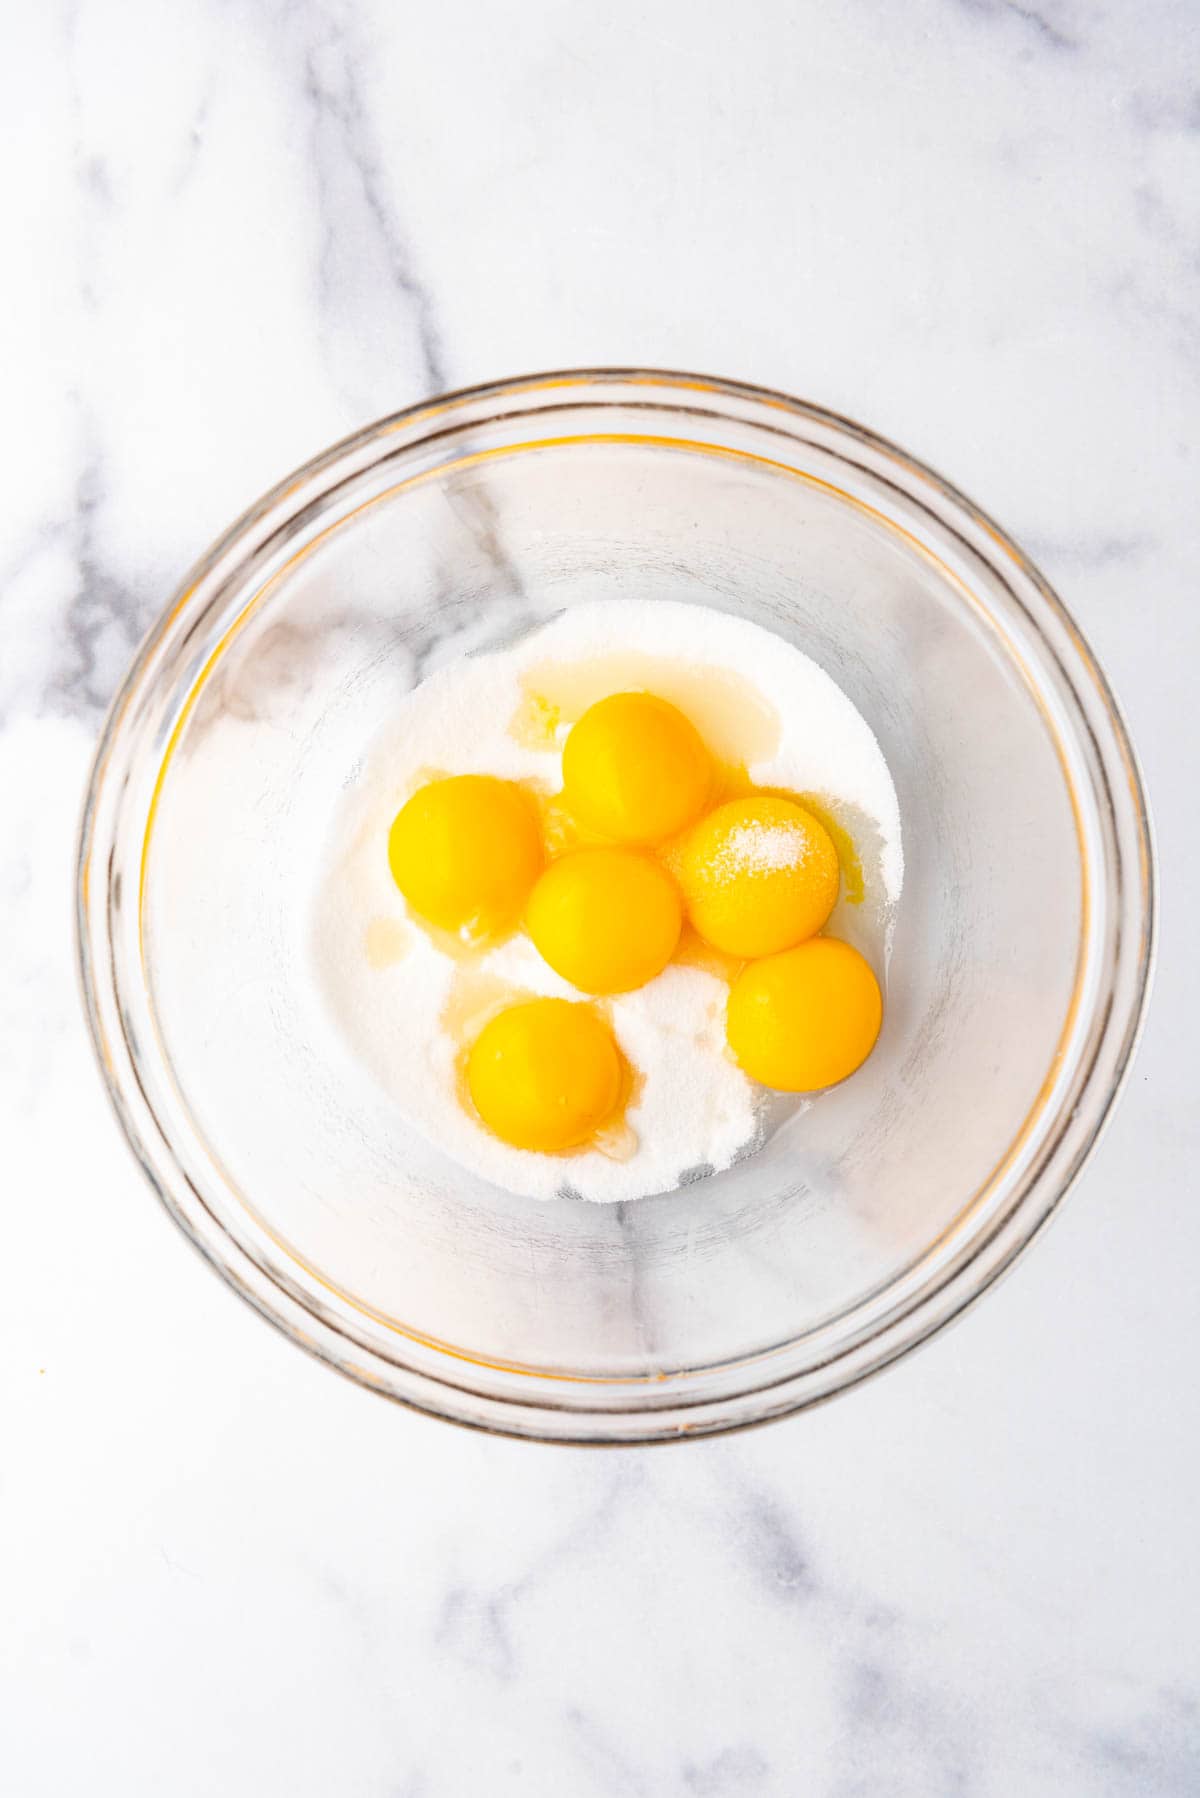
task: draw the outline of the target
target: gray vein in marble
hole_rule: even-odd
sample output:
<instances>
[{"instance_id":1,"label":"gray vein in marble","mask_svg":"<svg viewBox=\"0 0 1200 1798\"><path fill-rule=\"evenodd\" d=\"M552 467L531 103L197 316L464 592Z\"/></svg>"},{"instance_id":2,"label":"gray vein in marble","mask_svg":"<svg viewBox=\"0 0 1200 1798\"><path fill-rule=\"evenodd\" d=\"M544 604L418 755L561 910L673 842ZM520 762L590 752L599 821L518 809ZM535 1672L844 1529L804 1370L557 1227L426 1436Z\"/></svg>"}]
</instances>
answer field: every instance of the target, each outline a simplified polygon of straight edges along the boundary
<instances>
[{"instance_id":1,"label":"gray vein in marble","mask_svg":"<svg viewBox=\"0 0 1200 1798\"><path fill-rule=\"evenodd\" d=\"M104 493L101 459L94 448L88 448L77 480L75 510L67 528L78 575L78 586L60 621L64 641L48 686L48 698L67 714L96 715L107 706L122 666L131 658L150 619L131 591L109 568L98 547L97 519Z\"/></svg>"},{"instance_id":2,"label":"gray vein in marble","mask_svg":"<svg viewBox=\"0 0 1200 1798\"><path fill-rule=\"evenodd\" d=\"M577 1706L566 1709L565 1715L574 1737L576 1749L582 1762L596 1778L602 1780L604 1791L625 1798L651 1798L652 1790L635 1766L616 1744L610 1731L604 1728L594 1715Z\"/></svg>"},{"instance_id":3,"label":"gray vein in marble","mask_svg":"<svg viewBox=\"0 0 1200 1798\"><path fill-rule=\"evenodd\" d=\"M448 364L431 290L420 274L417 254L388 194L384 167L371 130L363 82L361 50L354 44L351 23L308 6L298 11L310 34L302 46L302 91L309 116L321 243L318 275L319 311L327 322L338 313L338 286L333 269L338 254L345 251L350 232L332 202L342 175L351 172L396 290L413 318L427 395L450 387ZM520 575L504 543L498 509L480 473L471 489L448 492L449 503L459 513L494 569L504 591L518 597L523 591Z\"/></svg>"},{"instance_id":4,"label":"gray vein in marble","mask_svg":"<svg viewBox=\"0 0 1200 1798\"><path fill-rule=\"evenodd\" d=\"M1128 116L1135 128L1144 133L1178 132L1184 136L1200 132L1200 87L1190 83L1181 91L1172 92L1155 89L1136 90L1130 97L1127 106Z\"/></svg>"},{"instance_id":5,"label":"gray vein in marble","mask_svg":"<svg viewBox=\"0 0 1200 1798\"><path fill-rule=\"evenodd\" d=\"M160 1544L159 1552L164 1565L171 1573L181 1575L201 1583L205 1583L203 1575L173 1559L164 1546Z\"/></svg>"},{"instance_id":6,"label":"gray vein in marble","mask_svg":"<svg viewBox=\"0 0 1200 1798\"><path fill-rule=\"evenodd\" d=\"M751 1793L758 1789L769 1771L769 1763L757 1749L749 1744L722 1749L716 1756L704 1762L685 1762L682 1771L683 1786L699 1798L734 1798L735 1794Z\"/></svg>"},{"instance_id":7,"label":"gray vein in marble","mask_svg":"<svg viewBox=\"0 0 1200 1798\"><path fill-rule=\"evenodd\" d=\"M841 1681L846 1740L852 1744L853 1768L834 1785L832 1798L873 1798L880 1767L905 1768L909 1775L897 1789L920 1792L923 1798L966 1798L976 1787L971 1742L962 1720L936 1683L923 1683L908 1670L908 1657L898 1653L891 1665L872 1653L852 1662ZM923 1657L910 1655L916 1667L924 1668Z\"/></svg>"},{"instance_id":8,"label":"gray vein in marble","mask_svg":"<svg viewBox=\"0 0 1200 1798\"><path fill-rule=\"evenodd\" d=\"M1048 571L1055 566L1068 568L1076 572L1095 572L1121 567L1132 567L1145 561L1158 547L1156 540L1146 534L1128 533L1080 538L1064 538L1033 535L1025 539L1023 545L1036 562Z\"/></svg>"},{"instance_id":9,"label":"gray vein in marble","mask_svg":"<svg viewBox=\"0 0 1200 1798\"><path fill-rule=\"evenodd\" d=\"M114 212L115 194L107 163L103 157L88 146L83 129L83 93L79 69L78 27L80 6L71 4L63 15L63 53L70 99L72 135L71 147L74 189L79 205L76 242L77 275L76 284L81 304L88 314L99 313L100 305L93 278L95 214L110 216Z\"/></svg>"},{"instance_id":10,"label":"gray vein in marble","mask_svg":"<svg viewBox=\"0 0 1200 1798\"><path fill-rule=\"evenodd\" d=\"M435 393L449 385L445 357L431 294L418 273L416 255L388 196L384 168L372 139L363 92L362 72L348 23L316 7L306 6L285 17L298 19L309 35L301 47L302 91L308 113L321 244L318 278L322 316L329 317L336 299L332 266L336 252L346 241L344 223L335 213L333 201L341 177L349 173L356 185L396 291L410 310L427 389Z\"/></svg>"},{"instance_id":11,"label":"gray vein in marble","mask_svg":"<svg viewBox=\"0 0 1200 1798\"><path fill-rule=\"evenodd\" d=\"M55 619L47 621L57 640L53 665L30 698L34 707L93 721L107 706L122 668L132 655L149 620L148 610L112 567L100 548L99 519L105 496L104 463L98 431L79 394L74 396L80 448L72 507L65 515L39 521L32 529L25 546L5 572L1 593L41 557L60 551L75 567L73 590ZM75 64L78 9L70 8L64 16L64 46L72 113L72 179L79 206L75 288L84 313L97 313L100 305L92 271L91 236L97 213L109 219L114 210L114 191L105 158L88 149L80 128L81 92Z\"/></svg>"},{"instance_id":12,"label":"gray vein in marble","mask_svg":"<svg viewBox=\"0 0 1200 1798\"><path fill-rule=\"evenodd\" d=\"M361 211L415 335L425 388L436 391L447 385L446 363L429 290L417 273L415 256L388 197L383 164L373 143L363 92L361 52L353 40L352 23L321 8L286 8L280 17L289 37L298 33L299 83L308 115L321 248L318 273L319 311L326 324L337 315L339 298L331 267L335 254L354 253L354 236L332 203L340 185L351 180L361 197ZM78 569L77 591L64 609L61 624L62 650L40 703L90 718L102 711L153 614L101 558L97 522L104 498L103 464L95 434L85 420L85 448L72 515L46 526L28 552L30 558L48 543L66 546ZM75 69L74 14L67 20L67 56L75 126L75 183L80 202L78 289L82 307L91 314L101 309L93 277L92 237L98 220L111 229L115 198L106 159L89 150L80 130L81 94ZM521 595L521 580L505 547L495 505L483 486L456 497L456 509L506 595ZM213 90L211 81L198 107L174 187L180 190L195 172ZM455 557L451 547L443 580L447 597L452 594ZM432 651L443 633L431 631L427 648ZM416 650L419 676L424 652Z\"/></svg>"},{"instance_id":13,"label":"gray vein in marble","mask_svg":"<svg viewBox=\"0 0 1200 1798\"><path fill-rule=\"evenodd\" d=\"M500 1683L509 1683L518 1676L518 1660L512 1644L512 1612L550 1575L586 1547L594 1547L607 1536L627 1495L643 1483L644 1471L631 1461L622 1461L598 1502L519 1577L490 1590L474 1582L458 1582L448 1587L433 1636L439 1648L461 1664L489 1674Z\"/></svg>"},{"instance_id":14,"label":"gray vein in marble","mask_svg":"<svg viewBox=\"0 0 1200 1798\"><path fill-rule=\"evenodd\" d=\"M1156 1691L1153 1708L1118 1735L1113 1731L1089 1732L1081 1743L1081 1758L1092 1764L1101 1776L1114 1776L1120 1780L1119 1791L1141 1798L1190 1798L1200 1790L1200 1703L1192 1696L1170 1688ZM1104 1790L1111 1789L1106 1778Z\"/></svg>"},{"instance_id":15,"label":"gray vein in marble","mask_svg":"<svg viewBox=\"0 0 1200 1798\"><path fill-rule=\"evenodd\" d=\"M966 12L990 19L1011 16L1030 29L1044 47L1057 51L1074 51L1080 48L1078 40L1069 35L1052 19L1048 17L1047 10L1019 4L1014 0L957 0L960 7Z\"/></svg>"},{"instance_id":16,"label":"gray vein in marble","mask_svg":"<svg viewBox=\"0 0 1200 1798\"><path fill-rule=\"evenodd\" d=\"M451 502L464 517L480 548L495 571L503 591L511 597L525 598L525 587L518 567L504 541L500 509L486 484L486 475L480 473L477 477L477 484L469 493L454 495Z\"/></svg>"},{"instance_id":17,"label":"gray vein in marble","mask_svg":"<svg viewBox=\"0 0 1200 1798\"><path fill-rule=\"evenodd\" d=\"M817 1582L811 1570L808 1557L784 1510L764 1492L756 1491L749 1494L740 1510L739 1536L761 1581L772 1593L789 1601L806 1599L816 1594Z\"/></svg>"},{"instance_id":18,"label":"gray vein in marble","mask_svg":"<svg viewBox=\"0 0 1200 1798\"><path fill-rule=\"evenodd\" d=\"M178 198L188 186L197 172L204 143L208 120L216 89L216 77L210 75L200 99L194 110L191 123L171 188L172 197Z\"/></svg>"},{"instance_id":19,"label":"gray vein in marble","mask_svg":"<svg viewBox=\"0 0 1200 1798\"><path fill-rule=\"evenodd\" d=\"M506 1683L515 1676L516 1662L508 1625L507 1610L516 1593L506 1588L496 1595L488 1596L457 1585L448 1591L444 1600L435 1637L438 1647L448 1652L462 1664L487 1673Z\"/></svg>"},{"instance_id":20,"label":"gray vein in marble","mask_svg":"<svg viewBox=\"0 0 1200 1798\"><path fill-rule=\"evenodd\" d=\"M1135 213L1148 234L1161 243L1170 246L1180 245L1184 235L1180 223L1158 187L1148 182L1143 182L1133 188L1131 196Z\"/></svg>"},{"instance_id":21,"label":"gray vein in marble","mask_svg":"<svg viewBox=\"0 0 1200 1798\"><path fill-rule=\"evenodd\" d=\"M85 422L83 430L85 446L75 487L74 503L68 515L41 522L0 580L0 609L9 609L13 584L41 558L59 553L73 569L72 591L55 615L43 621L55 644L53 663L32 693L20 688L20 697L35 710L77 717L91 723L106 708L122 671L140 641L154 608L145 604L113 568L100 547L98 520L104 501L103 461ZM17 698L19 682L5 695L8 704ZM21 624L10 611L7 628Z\"/></svg>"}]
</instances>

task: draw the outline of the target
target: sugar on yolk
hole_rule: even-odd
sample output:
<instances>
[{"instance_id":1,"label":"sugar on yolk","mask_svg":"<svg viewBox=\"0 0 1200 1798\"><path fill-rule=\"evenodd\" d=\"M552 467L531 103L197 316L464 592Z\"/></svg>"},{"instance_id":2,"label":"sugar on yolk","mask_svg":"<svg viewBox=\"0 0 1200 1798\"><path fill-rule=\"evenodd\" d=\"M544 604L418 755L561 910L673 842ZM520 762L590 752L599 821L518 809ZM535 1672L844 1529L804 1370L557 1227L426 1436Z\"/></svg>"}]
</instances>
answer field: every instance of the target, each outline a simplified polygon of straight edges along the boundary
<instances>
[{"instance_id":1,"label":"sugar on yolk","mask_svg":"<svg viewBox=\"0 0 1200 1798\"><path fill-rule=\"evenodd\" d=\"M682 923L682 906L676 885L661 864L645 853L625 848L595 848L576 851L549 865L535 885L526 911L526 926L534 944L550 967L582 991L598 995L629 991L642 986L663 970L678 944Z\"/></svg>"},{"instance_id":2,"label":"sugar on yolk","mask_svg":"<svg viewBox=\"0 0 1200 1798\"><path fill-rule=\"evenodd\" d=\"M543 850L535 808L525 793L512 782L481 775L463 775L432 781L415 792L395 817L389 834L388 855L393 879L413 911L429 923L473 941L486 939L515 925L542 866Z\"/></svg>"},{"instance_id":3,"label":"sugar on yolk","mask_svg":"<svg viewBox=\"0 0 1200 1798\"><path fill-rule=\"evenodd\" d=\"M587 1005L559 999L542 998L512 1005L491 1019L476 1038L467 1058L467 1084L474 1106L487 1129L513 1147L545 1153L560 1153L584 1145L617 1111L623 1087L623 1063L613 1035Z\"/></svg>"},{"instance_id":4,"label":"sugar on yolk","mask_svg":"<svg viewBox=\"0 0 1200 1798\"><path fill-rule=\"evenodd\" d=\"M784 952L748 964L734 982L728 1002L726 1023L728 1044L745 1072L763 1085L780 1091L809 1092L833 1085L853 1073L868 1057L877 1039L882 1021L882 1000L878 983L868 963L850 944L818 936Z\"/></svg>"},{"instance_id":5,"label":"sugar on yolk","mask_svg":"<svg viewBox=\"0 0 1200 1798\"><path fill-rule=\"evenodd\" d=\"M672 861L690 920L703 940L727 954L748 958L774 954L803 941L824 926L838 896L839 862L831 837L817 819L791 800L765 796L729 801L710 812L683 839Z\"/></svg>"},{"instance_id":6,"label":"sugar on yolk","mask_svg":"<svg viewBox=\"0 0 1200 1798\"><path fill-rule=\"evenodd\" d=\"M569 806L590 830L619 843L654 845L680 832L696 818L710 795L713 775L710 757L695 727L675 706L646 692L615 693L591 706L571 729L563 750L564 793Z\"/></svg>"}]
</instances>

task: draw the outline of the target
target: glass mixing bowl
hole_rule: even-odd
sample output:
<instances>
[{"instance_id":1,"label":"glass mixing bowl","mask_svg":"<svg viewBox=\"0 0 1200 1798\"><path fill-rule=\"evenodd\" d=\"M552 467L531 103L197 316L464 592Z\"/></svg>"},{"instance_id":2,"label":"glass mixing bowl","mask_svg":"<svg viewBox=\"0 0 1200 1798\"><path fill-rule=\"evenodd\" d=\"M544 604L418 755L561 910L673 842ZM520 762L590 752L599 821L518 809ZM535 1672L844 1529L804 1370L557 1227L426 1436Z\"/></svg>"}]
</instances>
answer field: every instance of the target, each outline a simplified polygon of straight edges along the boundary
<instances>
[{"instance_id":1,"label":"glass mixing bowl","mask_svg":"<svg viewBox=\"0 0 1200 1798\"><path fill-rule=\"evenodd\" d=\"M319 457L256 504L202 560L144 644L107 718L87 797L79 858L78 917L86 1004L100 1062L123 1127L150 1180L192 1242L251 1303L310 1351L384 1394L459 1422L542 1439L627 1443L721 1430L785 1414L842 1390L924 1340L998 1277L1048 1220L1094 1145L1129 1063L1147 994L1154 913L1152 852L1142 780L1112 693L1077 627L1035 569L994 524L938 476L857 425L778 394L695 376L619 370L541 376L475 389L384 419ZM876 731L900 794L906 861L882 1039L867 1066L732 1170L665 1195L616 1206L515 1198L466 1173L410 1129L349 1058L318 997L306 939L309 894L338 796L414 675L515 635L576 602L635 597L723 608L796 642L828 670Z\"/></svg>"}]
</instances>

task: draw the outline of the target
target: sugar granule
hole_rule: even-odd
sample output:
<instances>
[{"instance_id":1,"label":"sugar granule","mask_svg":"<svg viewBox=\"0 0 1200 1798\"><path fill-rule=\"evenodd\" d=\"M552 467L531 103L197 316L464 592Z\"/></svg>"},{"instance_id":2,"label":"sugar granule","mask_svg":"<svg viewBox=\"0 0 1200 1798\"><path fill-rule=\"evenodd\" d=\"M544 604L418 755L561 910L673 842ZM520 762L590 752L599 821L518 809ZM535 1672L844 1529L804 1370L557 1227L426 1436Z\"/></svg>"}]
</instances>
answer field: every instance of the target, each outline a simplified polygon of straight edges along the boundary
<instances>
[{"instance_id":1,"label":"sugar granule","mask_svg":"<svg viewBox=\"0 0 1200 1798\"><path fill-rule=\"evenodd\" d=\"M743 876L778 872L803 866L810 853L809 839L803 828L791 823L765 824L751 821L730 831L712 861L712 867L719 880L729 880Z\"/></svg>"}]
</instances>

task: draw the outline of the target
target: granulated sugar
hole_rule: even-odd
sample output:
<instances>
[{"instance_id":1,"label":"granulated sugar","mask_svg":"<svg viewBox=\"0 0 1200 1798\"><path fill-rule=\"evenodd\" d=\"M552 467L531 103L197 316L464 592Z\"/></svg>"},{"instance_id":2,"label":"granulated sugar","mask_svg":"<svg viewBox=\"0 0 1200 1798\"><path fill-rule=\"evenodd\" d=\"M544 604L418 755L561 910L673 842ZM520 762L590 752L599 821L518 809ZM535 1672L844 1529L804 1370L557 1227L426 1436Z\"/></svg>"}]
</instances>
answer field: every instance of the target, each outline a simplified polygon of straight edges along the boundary
<instances>
[{"instance_id":1,"label":"granulated sugar","mask_svg":"<svg viewBox=\"0 0 1200 1798\"><path fill-rule=\"evenodd\" d=\"M846 696L812 659L770 632L715 610L670 602L614 602L576 606L510 648L458 657L413 689L398 706L394 723L368 751L336 817L315 894L312 941L318 982L351 1052L388 1092L406 1121L454 1161L509 1191L543 1199L567 1194L607 1203L667 1191L701 1172L725 1169L758 1141L761 1093L729 1058L724 1039L725 982L701 967L673 965L641 990L607 1000L605 1008L621 1050L640 1078L626 1117L638 1143L630 1159L614 1160L594 1149L559 1158L511 1148L488 1133L463 1105L458 1072L473 991L496 997L581 996L546 965L526 937L517 936L465 965L446 956L407 915L386 863L390 820L416 786L440 773L487 773L559 787L561 746L571 721L594 700L619 690L650 690L685 710L720 761L744 763L754 783L819 796L850 830L862 855L868 904L830 922L833 935L857 935L882 974L888 923L903 873L897 798L886 765L870 729ZM804 847L800 832L775 824L736 832L725 852L760 870L789 866Z\"/></svg>"},{"instance_id":2,"label":"granulated sugar","mask_svg":"<svg viewBox=\"0 0 1200 1798\"><path fill-rule=\"evenodd\" d=\"M712 862L713 870L719 879L731 879L748 874L775 872L802 867L809 854L809 840L804 830L793 825L776 823L766 824L752 822L740 826L730 832Z\"/></svg>"}]
</instances>

